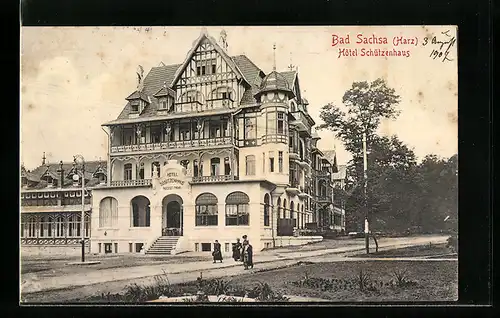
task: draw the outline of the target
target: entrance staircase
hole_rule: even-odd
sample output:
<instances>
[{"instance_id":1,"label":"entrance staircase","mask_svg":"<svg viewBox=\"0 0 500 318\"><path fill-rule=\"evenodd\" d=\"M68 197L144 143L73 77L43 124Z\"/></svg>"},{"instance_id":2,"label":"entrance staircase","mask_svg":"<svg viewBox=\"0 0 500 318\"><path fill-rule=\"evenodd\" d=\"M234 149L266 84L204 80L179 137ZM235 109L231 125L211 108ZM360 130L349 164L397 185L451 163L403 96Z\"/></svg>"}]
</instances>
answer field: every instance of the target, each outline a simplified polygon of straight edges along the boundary
<instances>
[{"instance_id":1,"label":"entrance staircase","mask_svg":"<svg viewBox=\"0 0 500 318\"><path fill-rule=\"evenodd\" d=\"M170 255L172 250L173 249L174 249L180 237L181 236L160 236L151 246L146 252L146 254L153 255Z\"/></svg>"}]
</instances>

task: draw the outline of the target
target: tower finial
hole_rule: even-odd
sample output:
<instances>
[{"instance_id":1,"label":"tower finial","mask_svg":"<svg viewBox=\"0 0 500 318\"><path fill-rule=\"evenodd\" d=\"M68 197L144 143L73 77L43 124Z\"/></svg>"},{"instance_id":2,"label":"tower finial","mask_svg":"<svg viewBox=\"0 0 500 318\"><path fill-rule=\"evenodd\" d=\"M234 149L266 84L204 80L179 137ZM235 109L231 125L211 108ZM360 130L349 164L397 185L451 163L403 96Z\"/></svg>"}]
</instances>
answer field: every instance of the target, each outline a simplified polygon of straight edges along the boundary
<instances>
[{"instance_id":1,"label":"tower finial","mask_svg":"<svg viewBox=\"0 0 500 318\"><path fill-rule=\"evenodd\" d=\"M42 161L42 165L45 165L46 161L45 151L44 153L43 151Z\"/></svg>"},{"instance_id":2,"label":"tower finial","mask_svg":"<svg viewBox=\"0 0 500 318\"><path fill-rule=\"evenodd\" d=\"M292 52L290 52L290 63L288 67L290 71L294 71L293 70L295 67L292 62Z\"/></svg>"},{"instance_id":3,"label":"tower finial","mask_svg":"<svg viewBox=\"0 0 500 318\"><path fill-rule=\"evenodd\" d=\"M220 43L224 51L225 49L226 53L228 49L227 34L226 32L223 28L220 33Z\"/></svg>"},{"instance_id":4,"label":"tower finial","mask_svg":"<svg viewBox=\"0 0 500 318\"><path fill-rule=\"evenodd\" d=\"M273 44L273 71L276 71L276 44Z\"/></svg>"}]
</instances>

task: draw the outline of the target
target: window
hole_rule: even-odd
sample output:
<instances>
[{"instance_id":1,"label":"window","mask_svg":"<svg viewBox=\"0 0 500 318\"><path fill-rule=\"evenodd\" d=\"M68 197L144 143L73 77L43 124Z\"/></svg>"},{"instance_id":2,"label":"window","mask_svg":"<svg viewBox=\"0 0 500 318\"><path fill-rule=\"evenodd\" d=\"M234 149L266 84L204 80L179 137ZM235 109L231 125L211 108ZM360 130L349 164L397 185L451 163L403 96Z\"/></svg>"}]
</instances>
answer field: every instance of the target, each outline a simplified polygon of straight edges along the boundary
<instances>
[{"instance_id":1,"label":"window","mask_svg":"<svg viewBox=\"0 0 500 318\"><path fill-rule=\"evenodd\" d=\"M153 162L151 166L151 176L153 177L160 177L160 173L161 167L159 162ZM154 174L155 168L156 166L156 176Z\"/></svg>"},{"instance_id":2,"label":"window","mask_svg":"<svg viewBox=\"0 0 500 318\"><path fill-rule=\"evenodd\" d=\"M282 199L278 198L277 203L277 218L280 219L281 217L281 200Z\"/></svg>"},{"instance_id":3,"label":"window","mask_svg":"<svg viewBox=\"0 0 500 318\"><path fill-rule=\"evenodd\" d=\"M212 72L210 73L215 74L216 72L216 65L214 64L212 64L212 71L211 69Z\"/></svg>"},{"instance_id":4,"label":"window","mask_svg":"<svg viewBox=\"0 0 500 318\"><path fill-rule=\"evenodd\" d=\"M139 100L134 100L130 102L131 106L131 111L134 112L139 112Z\"/></svg>"},{"instance_id":5,"label":"window","mask_svg":"<svg viewBox=\"0 0 500 318\"><path fill-rule=\"evenodd\" d=\"M199 243L195 243L195 252L199 252Z\"/></svg>"},{"instance_id":6,"label":"window","mask_svg":"<svg viewBox=\"0 0 500 318\"><path fill-rule=\"evenodd\" d=\"M210 138L217 138L221 137L221 134L220 123L212 123L214 124L210 126L209 134Z\"/></svg>"},{"instance_id":7,"label":"window","mask_svg":"<svg viewBox=\"0 0 500 318\"><path fill-rule=\"evenodd\" d=\"M218 225L218 207L217 205L218 201L216 196L211 193L203 193L198 196L195 203L196 205L195 209L196 215L195 226L214 226Z\"/></svg>"},{"instance_id":8,"label":"window","mask_svg":"<svg viewBox=\"0 0 500 318\"><path fill-rule=\"evenodd\" d=\"M225 243L225 252L228 253L230 252L230 244L229 243Z\"/></svg>"},{"instance_id":9,"label":"window","mask_svg":"<svg viewBox=\"0 0 500 318\"><path fill-rule=\"evenodd\" d=\"M65 237L65 224L64 219L60 216L56 218L56 237Z\"/></svg>"},{"instance_id":10,"label":"window","mask_svg":"<svg viewBox=\"0 0 500 318\"><path fill-rule=\"evenodd\" d=\"M193 175L194 177L198 177L199 175L199 169L198 160L193 160Z\"/></svg>"},{"instance_id":11,"label":"window","mask_svg":"<svg viewBox=\"0 0 500 318\"><path fill-rule=\"evenodd\" d=\"M196 71L197 76L200 76L201 74L201 67L199 66L197 66Z\"/></svg>"},{"instance_id":12,"label":"window","mask_svg":"<svg viewBox=\"0 0 500 318\"><path fill-rule=\"evenodd\" d=\"M111 227L115 225L117 221L118 217L118 206L117 208L118 203L116 199L112 197L107 197L102 199L100 203L99 210L99 227Z\"/></svg>"},{"instance_id":13,"label":"window","mask_svg":"<svg viewBox=\"0 0 500 318\"><path fill-rule=\"evenodd\" d=\"M265 152L263 152L262 155L262 173L265 174L266 172L266 163L265 156Z\"/></svg>"},{"instance_id":14,"label":"window","mask_svg":"<svg viewBox=\"0 0 500 318\"><path fill-rule=\"evenodd\" d=\"M274 156L273 152L269 152L269 158L270 172L274 172Z\"/></svg>"},{"instance_id":15,"label":"window","mask_svg":"<svg viewBox=\"0 0 500 318\"><path fill-rule=\"evenodd\" d=\"M142 163L140 164L139 175L139 179L143 180L144 178L144 163Z\"/></svg>"},{"instance_id":16,"label":"window","mask_svg":"<svg viewBox=\"0 0 500 318\"><path fill-rule=\"evenodd\" d=\"M292 200L290 203L290 219L294 219L294 203Z\"/></svg>"},{"instance_id":17,"label":"window","mask_svg":"<svg viewBox=\"0 0 500 318\"><path fill-rule=\"evenodd\" d=\"M226 225L234 225L238 226L245 225L249 225L249 198L247 194L237 191L239 192L234 192L228 195L226 199Z\"/></svg>"},{"instance_id":18,"label":"window","mask_svg":"<svg viewBox=\"0 0 500 318\"><path fill-rule=\"evenodd\" d=\"M132 199L131 204L132 211L131 219L132 217L131 224L132 227L150 227L150 203L149 199L143 196L137 196Z\"/></svg>"},{"instance_id":19,"label":"window","mask_svg":"<svg viewBox=\"0 0 500 318\"><path fill-rule=\"evenodd\" d=\"M269 214L270 206L269 202L270 204L269 194L265 194L264 199L264 226L269 226L270 224L270 216Z\"/></svg>"},{"instance_id":20,"label":"window","mask_svg":"<svg viewBox=\"0 0 500 318\"><path fill-rule=\"evenodd\" d=\"M285 198L283 201L283 218L286 218L287 204L287 202Z\"/></svg>"},{"instance_id":21,"label":"window","mask_svg":"<svg viewBox=\"0 0 500 318\"><path fill-rule=\"evenodd\" d=\"M220 158L212 158L211 161L211 176L215 176L219 175L220 169Z\"/></svg>"},{"instance_id":22,"label":"window","mask_svg":"<svg viewBox=\"0 0 500 318\"><path fill-rule=\"evenodd\" d=\"M278 153L278 164L279 172L282 173L283 173L283 153L284 152L280 151Z\"/></svg>"},{"instance_id":23,"label":"window","mask_svg":"<svg viewBox=\"0 0 500 318\"><path fill-rule=\"evenodd\" d=\"M277 133L280 134L284 134L284 113L282 112L278 112L277 117Z\"/></svg>"},{"instance_id":24,"label":"window","mask_svg":"<svg viewBox=\"0 0 500 318\"><path fill-rule=\"evenodd\" d=\"M245 157L246 163L246 175L255 175L255 156L253 155L249 155Z\"/></svg>"},{"instance_id":25,"label":"window","mask_svg":"<svg viewBox=\"0 0 500 318\"><path fill-rule=\"evenodd\" d=\"M132 180L132 164L130 163L128 163L124 165L124 180Z\"/></svg>"},{"instance_id":26,"label":"window","mask_svg":"<svg viewBox=\"0 0 500 318\"><path fill-rule=\"evenodd\" d=\"M229 157L225 157L224 160L224 175L229 175L231 174L231 170Z\"/></svg>"},{"instance_id":27,"label":"window","mask_svg":"<svg viewBox=\"0 0 500 318\"><path fill-rule=\"evenodd\" d=\"M211 251L211 243L201 243L201 246L202 252L207 252Z\"/></svg>"},{"instance_id":28,"label":"window","mask_svg":"<svg viewBox=\"0 0 500 318\"><path fill-rule=\"evenodd\" d=\"M202 66L201 69L201 75L205 75L206 73L206 66Z\"/></svg>"},{"instance_id":29,"label":"window","mask_svg":"<svg viewBox=\"0 0 500 318\"><path fill-rule=\"evenodd\" d=\"M245 138L248 139L255 139L256 137L256 130L255 128L256 118L245 118L245 127L244 125L245 133Z\"/></svg>"},{"instance_id":30,"label":"window","mask_svg":"<svg viewBox=\"0 0 500 318\"><path fill-rule=\"evenodd\" d=\"M136 250L136 252L139 253L141 252L143 245L143 243L137 243L135 244Z\"/></svg>"}]
</instances>

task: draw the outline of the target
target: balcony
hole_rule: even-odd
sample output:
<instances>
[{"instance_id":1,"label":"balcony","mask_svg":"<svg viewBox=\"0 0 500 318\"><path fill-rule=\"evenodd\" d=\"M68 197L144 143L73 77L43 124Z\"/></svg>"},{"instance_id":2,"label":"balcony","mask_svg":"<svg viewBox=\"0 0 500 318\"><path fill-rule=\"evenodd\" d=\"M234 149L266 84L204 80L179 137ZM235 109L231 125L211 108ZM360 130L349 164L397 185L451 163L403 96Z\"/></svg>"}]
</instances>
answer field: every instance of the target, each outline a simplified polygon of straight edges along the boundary
<instances>
[{"instance_id":1,"label":"balcony","mask_svg":"<svg viewBox=\"0 0 500 318\"><path fill-rule=\"evenodd\" d=\"M311 127L311 126L308 120L304 114L302 112L298 111L299 112L294 112L293 115L295 118L290 124L295 126L297 127L299 131L308 132L310 131Z\"/></svg>"},{"instance_id":2,"label":"balcony","mask_svg":"<svg viewBox=\"0 0 500 318\"><path fill-rule=\"evenodd\" d=\"M226 175L217 175L215 176L203 176L193 177L192 183L205 183L220 182L238 180L238 176Z\"/></svg>"},{"instance_id":3,"label":"balcony","mask_svg":"<svg viewBox=\"0 0 500 318\"><path fill-rule=\"evenodd\" d=\"M287 187L286 190L289 194L294 195L298 195L301 191L301 186L300 186L298 181L294 180L293 179L290 183L290 186Z\"/></svg>"},{"instance_id":4,"label":"balcony","mask_svg":"<svg viewBox=\"0 0 500 318\"><path fill-rule=\"evenodd\" d=\"M129 145L111 146L111 153L123 153L136 152L157 151L175 149L184 149L200 147L224 146L233 144L231 137L214 137L216 138L195 139L191 140L175 141L155 143L146 143L134 145Z\"/></svg>"},{"instance_id":5,"label":"balcony","mask_svg":"<svg viewBox=\"0 0 500 318\"><path fill-rule=\"evenodd\" d=\"M111 181L111 186L114 187L134 187L149 186L152 184L152 180L150 179L138 179L136 180L125 180L115 181Z\"/></svg>"}]
</instances>

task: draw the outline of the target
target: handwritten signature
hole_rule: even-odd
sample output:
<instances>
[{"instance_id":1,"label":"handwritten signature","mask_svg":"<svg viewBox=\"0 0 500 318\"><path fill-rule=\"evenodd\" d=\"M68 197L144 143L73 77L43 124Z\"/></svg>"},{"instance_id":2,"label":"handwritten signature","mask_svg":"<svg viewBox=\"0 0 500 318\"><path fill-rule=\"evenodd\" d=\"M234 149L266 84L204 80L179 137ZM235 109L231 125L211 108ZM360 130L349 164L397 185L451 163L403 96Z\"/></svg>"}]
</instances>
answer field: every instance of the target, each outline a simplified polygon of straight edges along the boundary
<instances>
[{"instance_id":1,"label":"handwritten signature","mask_svg":"<svg viewBox=\"0 0 500 318\"><path fill-rule=\"evenodd\" d=\"M453 61L453 59L449 57L450 52L452 47L456 44L456 37L449 34L451 30L448 30L440 33L445 36L449 38L445 40L438 40L436 36L430 38L425 36L422 46L427 46L425 45L431 44L433 48L429 56L429 57L433 59L442 58L441 62L449 61Z\"/></svg>"}]
</instances>

